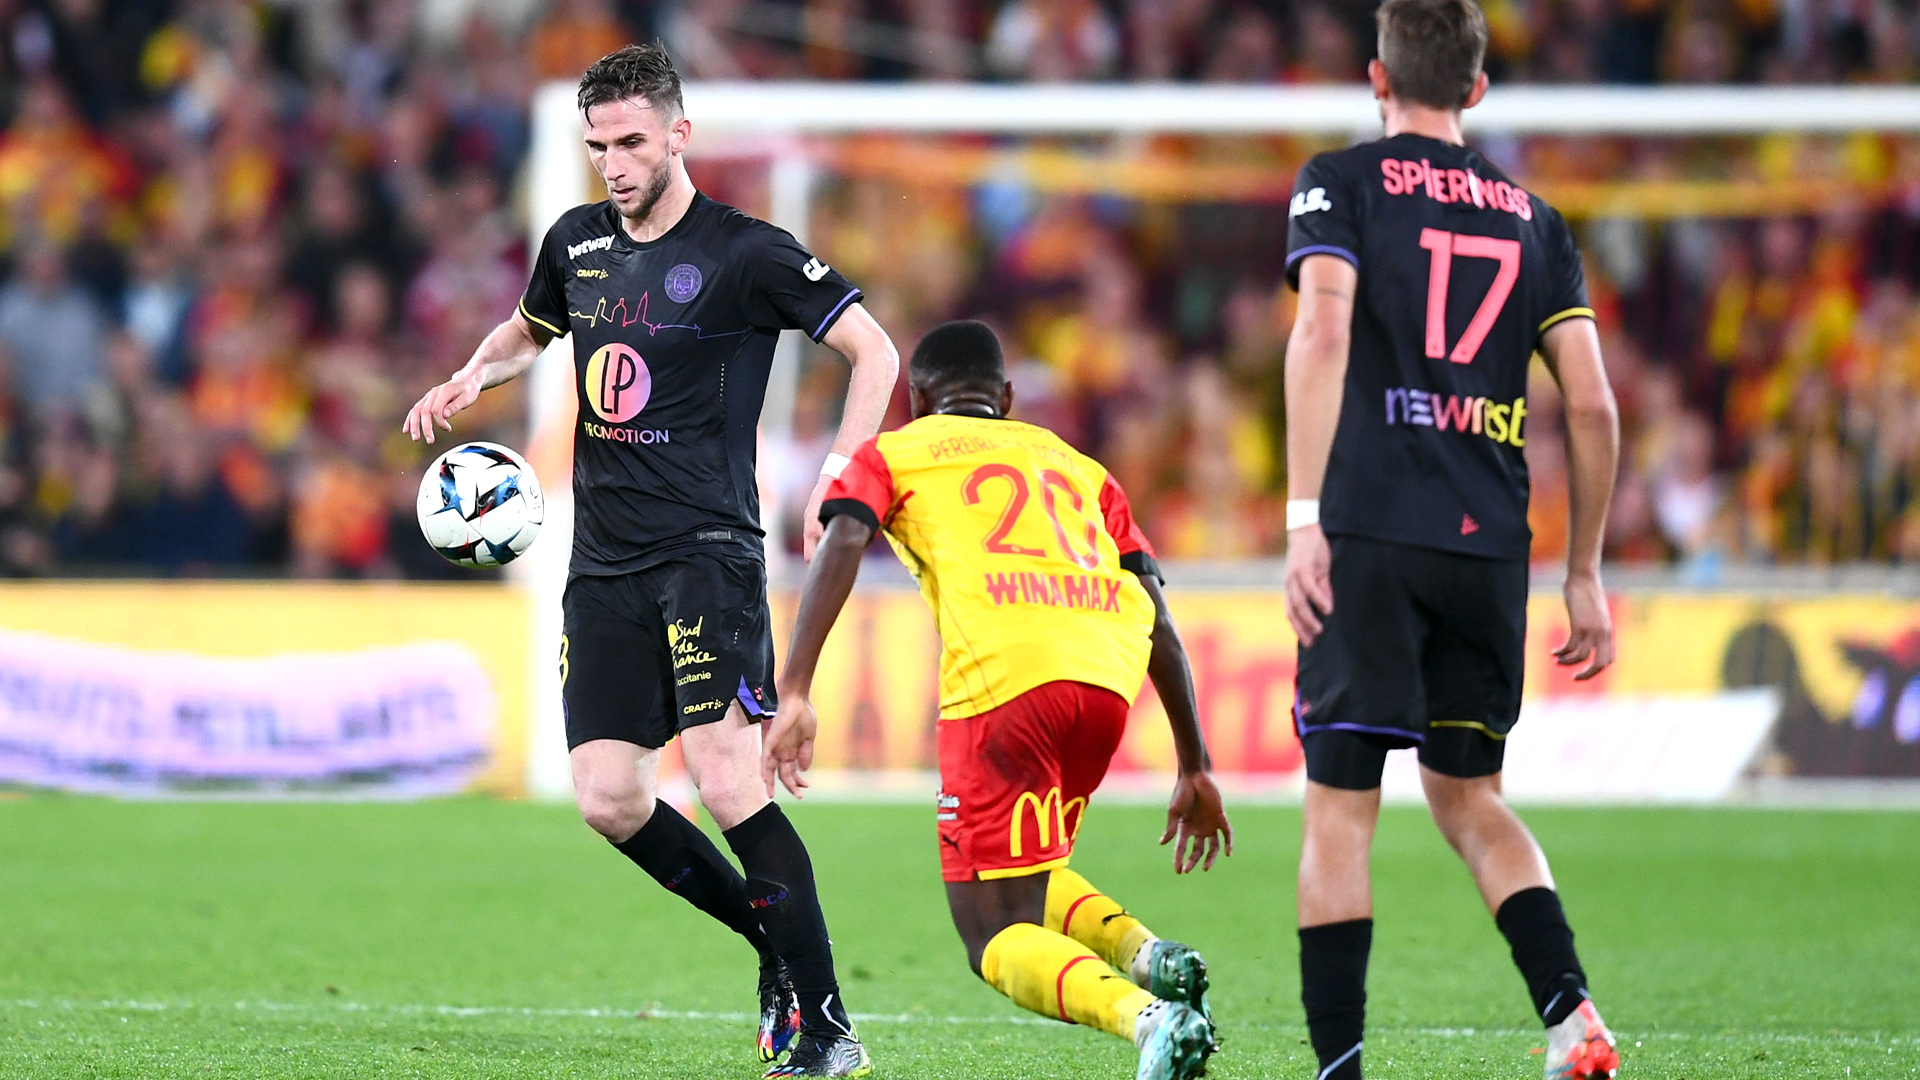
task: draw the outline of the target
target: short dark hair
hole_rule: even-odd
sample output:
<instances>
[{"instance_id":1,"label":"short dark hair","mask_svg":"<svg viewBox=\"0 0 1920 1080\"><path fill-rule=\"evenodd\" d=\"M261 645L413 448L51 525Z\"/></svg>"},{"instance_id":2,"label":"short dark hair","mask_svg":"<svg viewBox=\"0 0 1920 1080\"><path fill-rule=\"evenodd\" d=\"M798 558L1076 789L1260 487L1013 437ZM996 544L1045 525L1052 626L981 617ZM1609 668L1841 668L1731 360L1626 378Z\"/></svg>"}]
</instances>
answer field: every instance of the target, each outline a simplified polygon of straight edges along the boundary
<instances>
[{"instance_id":1,"label":"short dark hair","mask_svg":"<svg viewBox=\"0 0 1920 1080\"><path fill-rule=\"evenodd\" d=\"M681 80L663 44L657 43L628 45L599 59L586 70L580 81L577 100L580 111L585 112L595 106L635 98L643 99L651 106L676 119L683 114Z\"/></svg>"},{"instance_id":2,"label":"short dark hair","mask_svg":"<svg viewBox=\"0 0 1920 1080\"><path fill-rule=\"evenodd\" d=\"M1475 0L1387 0L1377 9L1378 53L1394 96L1437 109L1458 109L1463 107L1481 71L1488 40L1488 28L1483 11Z\"/></svg>"},{"instance_id":3,"label":"short dark hair","mask_svg":"<svg viewBox=\"0 0 1920 1080\"><path fill-rule=\"evenodd\" d=\"M977 388L997 393L1006 383L1005 363L1001 345L993 330L985 323L974 320L957 320L940 324L929 330L916 345L909 364L909 380L912 385L923 390L938 388Z\"/></svg>"}]
</instances>

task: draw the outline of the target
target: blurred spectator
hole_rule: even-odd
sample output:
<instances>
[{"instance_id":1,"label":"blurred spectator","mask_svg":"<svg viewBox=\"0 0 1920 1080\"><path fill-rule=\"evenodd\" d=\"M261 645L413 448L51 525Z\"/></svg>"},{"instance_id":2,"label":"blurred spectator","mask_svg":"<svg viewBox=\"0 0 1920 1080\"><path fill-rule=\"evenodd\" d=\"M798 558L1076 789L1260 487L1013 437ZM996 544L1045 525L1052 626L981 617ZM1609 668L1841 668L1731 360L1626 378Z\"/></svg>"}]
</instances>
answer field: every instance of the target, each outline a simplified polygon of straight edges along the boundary
<instances>
[{"instance_id":1,"label":"blurred spectator","mask_svg":"<svg viewBox=\"0 0 1920 1080\"><path fill-rule=\"evenodd\" d=\"M1653 479L1651 495L1655 521L1664 540L1684 557L1697 557L1706 551L1712 540L1716 518L1721 509L1722 495L1719 481L1712 471L1713 440L1712 427L1703 417L1688 413L1680 418Z\"/></svg>"},{"instance_id":2,"label":"blurred spectator","mask_svg":"<svg viewBox=\"0 0 1920 1080\"><path fill-rule=\"evenodd\" d=\"M140 457L153 470L154 492L138 510L127 550L115 553L168 574L205 575L232 571L252 561L256 542L254 526L219 470L214 436L192 420L183 402L165 398L147 407Z\"/></svg>"},{"instance_id":3,"label":"blurred spectator","mask_svg":"<svg viewBox=\"0 0 1920 1080\"><path fill-rule=\"evenodd\" d=\"M1003 78L1048 82L1075 81L1108 77L1115 73L1120 51L1119 31L1105 9L1093 0L1007 0L995 17L985 46L989 69Z\"/></svg>"},{"instance_id":4,"label":"blurred spectator","mask_svg":"<svg viewBox=\"0 0 1920 1080\"><path fill-rule=\"evenodd\" d=\"M1255 8L1243 7L1234 13L1220 32L1203 71L1203 79L1212 82L1256 83L1277 81L1282 77L1284 56L1278 29L1267 15ZM1334 27L1340 38L1331 45L1337 50L1329 60L1330 70L1339 73L1323 81L1343 81L1351 76L1354 54L1351 41L1340 28Z\"/></svg>"},{"instance_id":5,"label":"blurred spectator","mask_svg":"<svg viewBox=\"0 0 1920 1080\"><path fill-rule=\"evenodd\" d=\"M609 0L558 0L531 36L530 49L532 73L538 80L577 79L580 72L595 61L629 42L630 34L616 19Z\"/></svg>"},{"instance_id":6,"label":"blurred spectator","mask_svg":"<svg viewBox=\"0 0 1920 1080\"><path fill-rule=\"evenodd\" d=\"M813 78L1359 83L1374 44L1368 6L1340 0L548 0L261 3L254 0L0 3L0 574L109 571L435 576L456 573L418 541L409 519L424 448L394 436L399 408L463 361L524 286L525 231L517 202L534 84L573 76L609 48L661 33L689 79ZM1741 139L1498 137L1485 149L1577 223L1627 441L1606 542L1610 559L1920 560L1920 137L1864 135ZM1019 416L1049 425L1108 464L1171 557L1276 556L1283 546L1283 356L1294 300L1278 283L1288 189L1300 161L1339 140L1270 137L1034 140L907 139L879 133L817 145L811 245L855 278L904 349L930 324L958 315L988 318L1005 338ZM1492 1L1490 70L1501 83L1912 82L1920 47L1911 3L1661 5L1653 0ZM785 505L789 547L833 420L842 370L832 360L805 368L791 434L765 446L769 497ZM1537 371L1528 389L1536 558L1564 556L1566 481L1552 383ZM690 160L703 191L767 213L765 160L697 152ZM527 409L519 386L483 396L460 436L522 439Z\"/></svg>"},{"instance_id":7,"label":"blurred spectator","mask_svg":"<svg viewBox=\"0 0 1920 1080\"><path fill-rule=\"evenodd\" d=\"M150 236L137 243L132 252L132 275L125 292L121 319L131 337L152 355L159 357L156 374L168 384L182 383L187 371L183 336L186 318L196 299L195 284L182 265L183 253L177 245Z\"/></svg>"},{"instance_id":8,"label":"blurred spectator","mask_svg":"<svg viewBox=\"0 0 1920 1080\"><path fill-rule=\"evenodd\" d=\"M1295 36L1300 45L1287 72L1288 81L1310 83L1354 82L1365 78L1365 62L1372 50L1362 51L1350 27L1328 7L1319 3L1306 3L1295 7ZM1246 56L1239 68L1225 68L1226 77L1241 81L1271 77L1254 57L1277 50L1272 28L1254 8L1243 9L1229 24L1223 41L1228 55L1236 51Z\"/></svg>"},{"instance_id":9,"label":"blurred spectator","mask_svg":"<svg viewBox=\"0 0 1920 1080\"><path fill-rule=\"evenodd\" d=\"M58 244L71 243L81 232L88 216L117 215L132 179L124 155L86 126L74 109L67 89L50 76L40 76L26 83L10 127L0 137L0 243L11 245L38 239Z\"/></svg>"},{"instance_id":10,"label":"blurred spectator","mask_svg":"<svg viewBox=\"0 0 1920 1080\"><path fill-rule=\"evenodd\" d=\"M103 349L107 323L92 297L69 278L62 251L41 242L24 251L18 272L0 289L0 336L13 358L15 389L29 409L42 415L79 408L83 398L101 384Z\"/></svg>"}]
</instances>

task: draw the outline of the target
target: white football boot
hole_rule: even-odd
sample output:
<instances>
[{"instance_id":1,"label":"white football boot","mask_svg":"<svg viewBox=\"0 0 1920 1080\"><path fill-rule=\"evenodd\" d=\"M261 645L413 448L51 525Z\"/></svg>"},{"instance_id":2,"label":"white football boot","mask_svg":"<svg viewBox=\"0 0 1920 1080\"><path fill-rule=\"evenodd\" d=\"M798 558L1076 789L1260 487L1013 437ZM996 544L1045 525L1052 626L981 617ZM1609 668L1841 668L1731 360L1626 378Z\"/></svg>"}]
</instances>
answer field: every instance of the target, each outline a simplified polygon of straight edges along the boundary
<instances>
[{"instance_id":1,"label":"white football boot","mask_svg":"<svg viewBox=\"0 0 1920 1080\"><path fill-rule=\"evenodd\" d=\"M1544 1075L1546 1080L1613 1080L1617 1075L1620 1062L1613 1037L1590 1000L1586 1000L1561 1023L1547 1029L1548 1039Z\"/></svg>"}]
</instances>

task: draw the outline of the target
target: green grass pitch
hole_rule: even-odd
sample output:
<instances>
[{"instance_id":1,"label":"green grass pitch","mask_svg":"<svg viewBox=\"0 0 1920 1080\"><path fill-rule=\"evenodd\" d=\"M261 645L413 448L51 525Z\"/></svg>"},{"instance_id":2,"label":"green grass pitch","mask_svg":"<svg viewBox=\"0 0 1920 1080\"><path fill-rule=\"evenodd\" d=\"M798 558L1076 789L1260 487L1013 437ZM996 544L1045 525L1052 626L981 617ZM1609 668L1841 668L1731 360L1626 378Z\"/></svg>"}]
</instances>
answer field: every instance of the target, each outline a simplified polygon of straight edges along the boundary
<instances>
[{"instance_id":1,"label":"green grass pitch","mask_svg":"<svg viewBox=\"0 0 1920 1080\"><path fill-rule=\"evenodd\" d=\"M0 1077L755 1077L751 1055L752 963L744 945L657 888L562 809L465 799L419 804L129 804L45 795L0 800ZM1626 1078L1920 1076L1920 814L1740 810L1544 809L1525 812L1554 860L1597 998L1622 1038ZM883 1078L1131 1077L1132 1049L1098 1033L1030 1019L972 977L943 911L930 807L802 805L792 811L813 852L846 993ZM1367 1059L1371 1078L1538 1077L1540 1039L1503 945L1465 875L1419 810L1389 808L1375 853L1377 918ZM1225 1047L1212 1072L1221 1079L1312 1076L1297 1000L1292 891L1298 810L1246 807L1235 812L1239 853L1210 875L1175 879L1156 839L1161 815L1145 807L1094 807L1074 865L1164 935L1192 941L1211 959Z\"/></svg>"}]
</instances>

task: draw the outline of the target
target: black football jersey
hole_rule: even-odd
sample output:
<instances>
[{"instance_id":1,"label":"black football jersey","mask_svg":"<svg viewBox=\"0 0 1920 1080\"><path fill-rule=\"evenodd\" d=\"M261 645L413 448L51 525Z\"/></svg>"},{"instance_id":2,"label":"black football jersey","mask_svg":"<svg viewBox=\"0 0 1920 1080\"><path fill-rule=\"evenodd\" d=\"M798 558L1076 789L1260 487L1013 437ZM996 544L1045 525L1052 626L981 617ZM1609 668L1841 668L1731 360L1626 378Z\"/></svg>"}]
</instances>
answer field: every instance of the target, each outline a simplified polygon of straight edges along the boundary
<instances>
[{"instance_id":1,"label":"black football jersey","mask_svg":"<svg viewBox=\"0 0 1920 1080\"><path fill-rule=\"evenodd\" d=\"M575 525L572 574L608 575L642 570L693 548L723 548L756 558L763 554L755 473L756 433L778 333L799 328L818 341L863 294L784 231L698 193L683 218L658 240L642 244L629 238L609 201L575 208L560 217L545 236L519 309L534 326L555 336L572 334L578 408L574 458Z\"/></svg>"},{"instance_id":2,"label":"black football jersey","mask_svg":"<svg viewBox=\"0 0 1920 1080\"><path fill-rule=\"evenodd\" d=\"M1591 317L1578 247L1562 216L1469 148L1422 136L1404 134L1313 157L1299 172L1291 202L1287 277L1297 289L1300 260L1317 253L1345 259L1358 269L1345 391L1320 503L1323 531L1494 557L1523 559L1529 554L1528 477L1523 452L1529 411L1525 397L1529 363L1545 330L1566 318Z\"/></svg>"}]
</instances>

